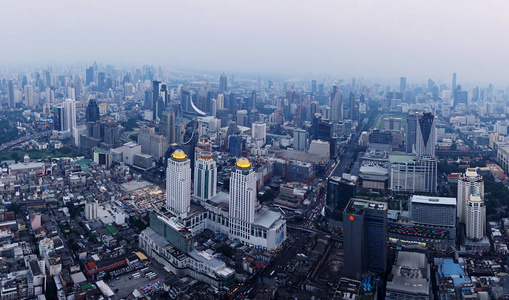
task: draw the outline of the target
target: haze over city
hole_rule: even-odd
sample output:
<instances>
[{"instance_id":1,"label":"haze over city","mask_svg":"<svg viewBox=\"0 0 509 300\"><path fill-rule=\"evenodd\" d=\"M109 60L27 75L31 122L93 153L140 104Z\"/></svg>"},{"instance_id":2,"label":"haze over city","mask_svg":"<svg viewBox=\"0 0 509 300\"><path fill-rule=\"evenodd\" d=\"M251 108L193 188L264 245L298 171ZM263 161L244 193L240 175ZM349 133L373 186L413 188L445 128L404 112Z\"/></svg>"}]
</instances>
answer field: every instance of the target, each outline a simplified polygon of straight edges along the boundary
<instances>
[{"instance_id":1,"label":"haze over city","mask_svg":"<svg viewBox=\"0 0 509 300\"><path fill-rule=\"evenodd\" d=\"M359 77L396 80L400 76L407 76L411 82L433 78L438 82L449 82L452 71L460 74L464 84L473 83L493 83L506 85L509 74L509 50L508 35L509 21L506 16L509 6L507 1L268 1L56 1L6 1L0 8L0 27L7 29L0 32L2 47L1 65L81 63L100 62L114 64L157 64L179 69L204 70L219 72L262 74L284 74L289 77L327 74L340 77Z\"/></svg>"}]
</instances>

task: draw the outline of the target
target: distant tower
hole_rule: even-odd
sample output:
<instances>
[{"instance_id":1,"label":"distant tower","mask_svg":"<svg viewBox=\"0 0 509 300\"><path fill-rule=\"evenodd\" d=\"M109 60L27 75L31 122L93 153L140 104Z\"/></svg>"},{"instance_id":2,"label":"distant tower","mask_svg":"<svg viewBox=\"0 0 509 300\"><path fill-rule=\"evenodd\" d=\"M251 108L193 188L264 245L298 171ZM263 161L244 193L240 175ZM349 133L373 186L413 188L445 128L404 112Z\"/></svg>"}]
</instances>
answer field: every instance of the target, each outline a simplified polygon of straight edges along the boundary
<instances>
[{"instance_id":1,"label":"distant tower","mask_svg":"<svg viewBox=\"0 0 509 300\"><path fill-rule=\"evenodd\" d=\"M88 67L90 68L86 69L86 84L87 86L94 82L94 71L93 67Z\"/></svg>"},{"instance_id":2,"label":"distant tower","mask_svg":"<svg viewBox=\"0 0 509 300\"><path fill-rule=\"evenodd\" d=\"M166 206L169 211L180 219L186 218L190 210L191 177L191 166L190 161L182 150L176 150L168 160L168 163L166 177Z\"/></svg>"},{"instance_id":3,"label":"distant tower","mask_svg":"<svg viewBox=\"0 0 509 300\"><path fill-rule=\"evenodd\" d=\"M314 78L312 81L311 90L311 92L314 94L316 94L317 90L317 82Z\"/></svg>"},{"instance_id":4,"label":"distant tower","mask_svg":"<svg viewBox=\"0 0 509 300\"><path fill-rule=\"evenodd\" d=\"M227 90L227 78L225 74L223 72L220 77L219 88L219 93L225 93Z\"/></svg>"},{"instance_id":5,"label":"distant tower","mask_svg":"<svg viewBox=\"0 0 509 300\"><path fill-rule=\"evenodd\" d=\"M473 194L479 195L482 201L484 198L484 181L482 176L477 173L475 169L467 169L465 173L461 175L458 180L457 203L457 215L459 219L459 222L466 224L467 205L469 196Z\"/></svg>"},{"instance_id":6,"label":"distant tower","mask_svg":"<svg viewBox=\"0 0 509 300\"><path fill-rule=\"evenodd\" d=\"M457 87L456 80L456 73L453 73L452 84L452 89L453 93L455 91Z\"/></svg>"},{"instance_id":7,"label":"distant tower","mask_svg":"<svg viewBox=\"0 0 509 300\"><path fill-rule=\"evenodd\" d=\"M104 92L106 91L106 87L105 74L104 72L99 72L98 75L98 88L100 92Z\"/></svg>"},{"instance_id":8,"label":"distant tower","mask_svg":"<svg viewBox=\"0 0 509 300\"><path fill-rule=\"evenodd\" d=\"M293 133L293 149L296 150L301 151L305 151L307 147L307 131L302 129L295 129Z\"/></svg>"},{"instance_id":9,"label":"distant tower","mask_svg":"<svg viewBox=\"0 0 509 300\"><path fill-rule=\"evenodd\" d=\"M205 201L215 196L216 195L217 177L217 167L216 163L212 158L211 153L206 151L202 151L200 155L195 164L194 177L194 196L200 200Z\"/></svg>"},{"instance_id":10,"label":"distant tower","mask_svg":"<svg viewBox=\"0 0 509 300\"><path fill-rule=\"evenodd\" d=\"M336 82L333 86L333 90L331 94L331 121L334 123L343 120L343 94L340 87L339 86Z\"/></svg>"},{"instance_id":11,"label":"distant tower","mask_svg":"<svg viewBox=\"0 0 509 300\"><path fill-rule=\"evenodd\" d=\"M470 194L468 198L466 210L466 235L468 239L477 240L482 239L486 234L486 208L484 204L484 200L477 194Z\"/></svg>"},{"instance_id":12,"label":"distant tower","mask_svg":"<svg viewBox=\"0 0 509 300\"><path fill-rule=\"evenodd\" d=\"M404 93L406 90L406 77L401 77L400 80L400 92Z\"/></svg>"},{"instance_id":13,"label":"distant tower","mask_svg":"<svg viewBox=\"0 0 509 300\"><path fill-rule=\"evenodd\" d=\"M152 94L153 93L152 101L153 121L155 121L156 120L158 115L158 111L163 108L158 107L160 103L159 104L160 92L160 81L155 81L154 79L153 84Z\"/></svg>"},{"instance_id":14,"label":"distant tower","mask_svg":"<svg viewBox=\"0 0 509 300\"><path fill-rule=\"evenodd\" d=\"M9 80L8 85L8 104L11 108L15 107L15 103L14 88L12 80Z\"/></svg>"},{"instance_id":15,"label":"distant tower","mask_svg":"<svg viewBox=\"0 0 509 300\"><path fill-rule=\"evenodd\" d=\"M231 174L230 181L230 197L229 206L230 228L230 234L242 240L247 241L250 239L251 233L251 226L255 218L255 210L257 205L256 188L256 176L251 164L248 159L241 157L237 162Z\"/></svg>"},{"instance_id":16,"label":"distant tower","mask_svg":"<svg viewBox=\"0 0 509 300\"><path fill-rule=\"evenodd\" d=\"M417 134L417 126L419 117L422 115L422 112L417 110L413 110L408 112L406 123L406 137L405 141L406 151L408 153L412 153L413 151L414 146L416 142Z\"/></svg>"},{"instance_id":17,"label":"distant tower","mask_svg":"<svg viewBox=\"0 0 509 300\"><path fill-rule=\"evenodd\" d=\"M434 157L435 155L436 134L435 129L435 118L433 114L429 113L424 113L418 120L417 128L416 141L416 155L420 157L420 156L429 157Z\"/></svg>"},{"instance_id":18,"label":"distant tower","mask_svg":"<svg viewBox=\"0 0 509 300\"><path fill-rule=\"evenodd\" d=\"M100 120L100 116L99 109L98 105L95 99L90 99L86 110L86 121L89 122L95 122Z\"/></svg>"},{"instance_id":19,"label":"distant tower","mask_svg":"<svg viewBox=\"0 0 509 300\"><path fill-rule=\"evenodd\" d=\"M350 92L350 107L349 112L350 116L349 116L352 121L354 120L355 110L355 94L352 92Z\"/></svg>"}]
</instances>

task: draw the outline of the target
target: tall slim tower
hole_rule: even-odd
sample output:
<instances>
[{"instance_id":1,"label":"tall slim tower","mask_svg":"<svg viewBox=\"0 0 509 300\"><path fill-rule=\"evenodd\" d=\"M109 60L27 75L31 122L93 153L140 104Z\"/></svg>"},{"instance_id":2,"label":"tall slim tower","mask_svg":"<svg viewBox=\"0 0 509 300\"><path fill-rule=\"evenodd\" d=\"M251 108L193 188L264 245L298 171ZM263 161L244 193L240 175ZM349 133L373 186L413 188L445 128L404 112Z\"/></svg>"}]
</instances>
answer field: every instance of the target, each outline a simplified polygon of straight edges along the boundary
<instances>
[{"instance_id":1,"label":"tall slim tower","mask_svg":"<svg viewBox=\"0 0 509 300\"><path fill-rule=\"evenodd\" d=\"M453 93L455 91L457 87L456 80L456 73L453 73L452 84L452 89Z\"/></svg>"},{"instance_id":2,"label":"tall slim tower","mask_svg":"<svg viewBox=\"0 0 509 300\"><path fill-rule=\"evenodd\" d=\"M8 85L8 104L11 108L15 107L15 103L14 88L12 80L9 80Z\"/></svg>"},{"instance_id":3,"label":"tall slim tower","mask_svg":"<svg viewBox=\"0 0 509 300\"><path fill-rule=\"evenodd\" d=\"M317 83L316 79L313 79L312 82L311 88L311 92L314 94L316 94L317 90Z\"/></svg>"},{"instance_id":4,"label":"tall slim tower","mask_svg":"<svg viewBox=\"0 0 509 300\"><path fill-rule=\"evenodd\" d=\"M400 92L404 93L406 90L406 77L401 77L400 80Z\"/></svg>"},{"instance_id":5,"label":"tall slim tower","mask_svg":"<svg viewBox=\"0 0 509 300\"><path fill-rule=\"evenodd\" d=\"M355 111L355 96L354 92L350 92L350 107L349 111L350 117L349 115L350 120L354 121Z\"/></svg>"},{"instance_id":6,"label":"tall slim tower","mask_svg":"<svg viewBox=\"0 0 509 300\"><path fill-rule=\"evenodd\" d=\"M237 162L231 174L230 181L230 195L229 206L230 228L230 233L240 239L246 241L250 240L251 232L251 226L255 218L255 210L257 205L256 190L256 176L251 164L247 158L241 157Z\"/></svg>"},{"instance_id":7,"label":"tall slim tower","mask_svg":"<svg viewBox=\"0 0 509 300\"><path fill-rule=\"evenodd\" d=\"M163 108L157 107L159 106L160 88L160 83L162 82L154 80L153 83L153 87L152 91L153 95L152 100L153 122L154 121L156 120L158 115L158 111Z\"/></svg>"},{"instance_id":8,"label":"tall slim tower","mask_svg":"<svg viewBox=\"0 0 509 300\"><path fill-rule=\"evenodd\" d=\"M331 121L334 123L343 120L343 95L342 91L337 82L333 84L333 90L331 94Z\"/></svg>"},{"instance_id":9,"label":"tall slim tower","mask_svg":"<svg viewBox=\"0 0 509 300\"><path fill-rule=\"evenodd\" d=\"M416 132L416 155L419 157L434 157L435 155L436 136L435 127L435 118L433 114L429 113L424 113L418 120Z\"/></svg>"},{"instance_id":10,"label":"tall slim tower","mask_svg":"<svg viewBox=\"0 0 509 300\"><path fill-rule=\"evenodd\" d=\"M217 179L217 167L216 163L212 158L211 152L206 151L202 151L200 155L195 164L194 175L194 196L200 200L205 201L215 196L216 195Z\"/></svg>"},{"instance_id":11,"label":"tall slim tower","mask_svg":"<svg viewBox=\"0 0 509 300\"><path fill-rule=\"evenodd\" d=\"M409 111L407 116L406 125L406 137L405 141L406 151L408 153L412 153L413 151L414 146L416 142L417 134L417 129L418 119L422 114L419 110L415 110L413 111Z\"/></svg>"},{"instance_id":12,"label":"tall slim tower","mask_svg":"<svg viewBox=\"0 0 509 300\"><path fill-rule=\"evenodd\" d=\"M225 93L227 90L227 78L225 74L226 73L222 73L220 77L219 88L219 93Z\"/></svg>"},{"instance_id":13,"label":"tall slim tower","mask_svg":"<svg viewBox=\"0 0 509 300\"><path fill-rule=\"evenodd\" d=\"M461 175L458 180L457 205L457 215L459 219L459 222L466 224L466 220L467 206L469 196L473 194L479 195L482 201L484 198L484 182L483 177L476 172L476 169L467 169L465 173Z\"/></svg>"},{"instance_id":14,"label":"tall slim tower","mask_svg":"<svg viewBox=\"0 0 509 300\"><path fill-rule=\"evenodd\" d=\"M182 150L176 150L168 160L168 163L166 177L166 206L169 211L180 219L186 218L190 210L191 177L191 166L190 161Z\"/></svg>"},{"instance_id":15,"label":"tall slim tower","mask_svg":"<svg viewBox=\"0 0 509 300\"><path fill-rule=\"evenodd\" d=\"M86 84L87 86L94 82L94 71L93 67L88 67L90 68L86 69Z\"/></svg>"},{"instance_id":16,"label":"tall slim tower","mask_svg":"<svg viewBox=\"0 0 509 300\"><path fill-rule=\"evenodd\" d=\"M466 235L468 239L477 240L482 239L486 234L486 208L484 204L484 200L477 194L472 194L468 196L466 212Z\"/></svg>"}]
</instances>

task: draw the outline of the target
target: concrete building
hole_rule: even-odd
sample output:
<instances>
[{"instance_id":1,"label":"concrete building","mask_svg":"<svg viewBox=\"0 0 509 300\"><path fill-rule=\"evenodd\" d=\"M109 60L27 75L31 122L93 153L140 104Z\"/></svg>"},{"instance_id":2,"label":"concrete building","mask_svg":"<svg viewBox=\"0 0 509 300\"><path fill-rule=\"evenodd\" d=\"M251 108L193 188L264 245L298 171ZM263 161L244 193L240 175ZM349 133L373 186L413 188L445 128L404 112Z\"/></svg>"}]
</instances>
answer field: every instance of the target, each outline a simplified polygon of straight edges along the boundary
<instances>
[{"instance_id":1,"label":"concrete building","mask_svg":"<svg viewBox=\"0 0 509 300\"><path fill-rule=\"evenodd\" d=\"M388 277L385 299L394 300L410 299L417 300L428 300L432 294L431 292L430 267L425 254L412 252L400 251L397 254L396 263L393 265L391 273Z\"/></svg>"},{"instance_id":2,"label":"concrete building","mask_svg":"<svg viewBox=\"0 0 509 300\"><path fill-rule=\"evenodd\" d=\"M458 180L457 205L457 215L460 222L465 224L467 219L466 215L468 199L470 195L475 194L480 196L482 201L484 198L484 181L482 176L477 173L476 169L471 168L466 170L466 172L460 176Z\"/></svg>"},{"instance_id":3,"label":"concrete building","mask_svg":"<svg viewBox=\"0 0 509 300\"><path fill-rule=\"evenodd\" d=\"M298 130L294 130L293 135L293 149L295 150L302 151L306 151L307 147L307 133L306 131L301 129L296 129ZM327 149L327 153L328 151L330 149Z\"/></svg>"},{"instance_id":4,"label":"concrete building","mask_svg":"<svg viewBox=\"0 0 509 300\"><path fill-rule=\"evenodd\" d=\"M484 204L484 201L479 194L471 194L468 198L466 210L466 235L468 239L475 240L479 240L483 239L486 235L486 208Z\"/></svg>"},{"instance_id":5,"label":"concrete building","mask_svg":"<svg viewBox=\"0 0 509 300\"><path fill-rule=\"evenodd\" d=\"M123 162L128 165L133 165L134 163L134 156L137 154L141 154L141 145L133 142L130 142L123 145L122 150Z\"/></svg>"},{"instance_id":6,"label":"concrete building","mask_svg":"<svg viewBox=\"0 0 509 300\"><path fill-rule=\"evenodd\" d=\"M389 187L392 191L399 192L417 192L436 193L437 189L437 162L435 158L431 157L418 157L411 155L389 155L390 166L389 169Z\"/></svg>"},{"instance_id":7,"label":"concrete building","mask_svg":"<svg viewBox=\"0 0 509 300\"><path fill-rule=\"evenodd\" d=\"M190 210L191 176L191 164L185 153L181 150L176 150L168 160L168 163L166 177L166 206L169 211L180 219L186 218Z\"/></svg>"},{"instance_id":8,"label":"concrete building","mask_svg":"<svg viewBox=\"0 0 509 300\"><path fill-rule=\"evenodd\" d=\"M383 275L386 269L387 249L387 203L360 199L352 198L344 210L343 220L344 252L344 261L343 276L353 279L360 280L364 272L369 270Z\"/></svg>"},{"instance_id":9,"label":"concrete building","mask_svg":"<svg viewBox=\"0 0 509 300\"><path fill-rule=\"evenodd\" d=\"M98 215L98 204L97 200L90 200L85 203L85 218L88 220L93 220L97 219Z\"/></svg>"},{"instance_id":10,"label":"concrete building","mask_svg":"<svg viewBox=\"0 0 509 300\"><path fill-rule=\"evenodd\" d=\"M206 201L215 196L217 187L217 167L216 162L212 158L211 153L206 151L200 153L200 157L196 160L194 172L194 197L202 201Z\"/></svg>"},{"instance_id":11,"label":"concrete building","mask_svg":"<svg viewBox=\"0 0 509 300\"><path fill-rule=\"evenodd\" d=\"M413 222L417 224L421 224L433 226L442 226L455 227L456 223L456 198L420 196L418 195L412 195L410 203L410 215Z\"/></svg>"},{"instance_id":12,"label":"concrete building","mask_svg":"<svg viewBox=\"0 0 509 300\"><path fill-rule=\"evenodd\" d=\"M251 134L254 141L258 141L258 140L262 141L262 145L266 143L266 123L264 122L259 121L252 123L252 130Z\"/></svg>"}]
</instances>

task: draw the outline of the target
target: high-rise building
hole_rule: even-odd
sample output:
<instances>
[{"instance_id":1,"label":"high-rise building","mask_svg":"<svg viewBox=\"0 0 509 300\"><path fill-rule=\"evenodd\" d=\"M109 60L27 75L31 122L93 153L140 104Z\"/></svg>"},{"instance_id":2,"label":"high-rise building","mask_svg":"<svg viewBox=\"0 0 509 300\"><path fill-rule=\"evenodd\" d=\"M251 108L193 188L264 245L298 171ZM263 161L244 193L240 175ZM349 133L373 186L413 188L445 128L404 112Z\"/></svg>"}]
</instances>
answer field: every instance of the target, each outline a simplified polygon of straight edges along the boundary
<instances>
[{"instance_id":1,"label":"high-rise building","mask_svg":"<svg viewBox=\"0 0 509 300\"><path fill-rule=\"evenodd\" d=\"M455 227L456 223L456 199L448 197L436 197L413 195L410 202L410 214L411 218L414 223L435 226L442 226Z\"/></svg>"},{"instance_id":2,"label":"high-rise building","mask_svg":"<svg viewBox=\"0 0 509 300\"><path fill-rule=\"evenodd\" d=\"M455 91L457 87L456 80L456 73L453 73L452 84L452 91Z\"/></svg>"},{"instance_id":3,"label":"high-rise building","mask_svg":"<svg viewBox=\"0 0 509 300\"><path fill-rule=\"evenodd\" d=\"M176 150L168 160L168 164L166 176L166 207L172 214L181 219L185 219L190 211L191 176L191 165L190 160L182 150Z\"/></svg>"},{"instance_id":4,"label":"high-rise building","mask_svg":"<svg viewBox=\"0 0 509 300\"><path fill-rule=\"evenodd\" d=\"M465 173L461 175L458 180L457 203L457 215L460 222L466 224L467 218L467 205L469 196L473 194L478 195L484 201L484 182L483 177L476 172L476 169L467 169Z\"/></svg>"},{"instance_id":5,"label":"high-rise building","mask_svg":"<svg viewBox=\"0 0 509 300\"><path fill-rule=\"evenodd\" d=\"M15 103L14 86L12 80L9 80L8 87L8 104L10 108L14 108L15 107Z\"/></svg>"},{"instance_id":6,"label":"high-rise building","mask_svg":"<svg viewBox=\"0 0 509 300\"><path fill-rule=\"evenodd\" d=\"M389 188L395 192L414 192L436 193L437 189L437 160L433 157L417 157L413 155L389 155L390 166L389 169Z\"/></svg>"},{"instance_id":7,"label":"high-rise building","mask_svg":"<svg viewBox=\"0 0 509 300\"><path fill-rule=\"evenodd\" d=\"M406 77L401 77L400 80L400 92L403 93L406 91Z\"/></svg>"},{"instance_id":8,"label":"high-rise building","mask_svg":"<svg viewBox=\"0 0 509 300\"><path fill-rule=\"evenodd\" d=\"M227 77L223 72L220 77L219 88L219 93L225 93L227 90Z\"/></svg>"},{"instance_id":9,"label":"high-rise building","mask_svg":"<svg viewBox=\"0 0 509 300\"><path fill-rule=\"evenodd\" d=\"M25 85L24 88L25 101L25 105L28 107L33 107L35 104L36 106L35 99L35 94L32 86L30 85Z\"/></svg>"},{"instance_id":10,"label":"high-rise building","mask_svg":"<svg viewBox=\"0 0 509 300\"><path fill-rule=\"evenodd\" d=\"M202 151L200 155L195 164L194 177L194 188L193 192L195 197L200 200L204 201L208 200L216 195L217 177L217 167L216 163L213 159L211 153L207 151Z\"/></svg>"},{"instance_id":11,"label":"high-rise building","mask_svg":"<svg viewBox=\"0 0 509 300\"><path fill-rule=\"evenodd\" d=\"M333 86L333 90L331 94L331 116L330 120L334 123L343 120L343 94L341 89L337 83L336 82Z\"/></svg>"},{"instance_id":12,"label":"high-rise building","mask_svg":"<svg viewBox=\"0 0 509 300\"><path fill-rule=\"evenodd\" d=\"M424 113L423 116L418 119L416 139L416 155L419 157L435 157L436 136L435 123L435 116L430 113Z\"/></svg>"},{"instance_id":13,"label":"high-rise building","mask_svg":"<svg viewBox=\"0 0 509 300\"><path fill-rule=\"evenodd\" d=\"M231 174L230 181L230 197L229 204L230 234L238 238L243 241L249 241L251 234L251 226L255 219L255 210L258 204L257 197L256 176L251 164L247 158L241 157L237 162Z\"/></svg>"},{"instance_id":14,"label":"high-rise building","mask_svg":"<svg viewBox=\"0 0 509 300\"><path fill-rule=\"evenodd\" d=\"M317 90L317 82L314 78L312 81L311 88L311 92L314 94L316 94Z\"/></svg>"},{"instance_id":15,"label":"high-rise building","mask_svg":"<svg viewBox=\"0 0 509 300\"><path fill-rule=\"evenodd\" d=\"M256 140L262 141L263 144L265 144L266 140L266 124L265 122L257 121L252 124L252 137L254 141L258 141Z\"/></svg>"},{"instance_id":16,"label":"high-rise building","mask_svg":"<svg viewBox=\"0 0 509 300\"><path fill-rule=\"evenodd\" d=\"M296 150L301 151L305 151L307 147L307 131L306 131L302 129L295 129L293 133L293 149Z\"/></svg>"},{"instance_id":17,"label":"high-rise building","mask_svg":"<svg viewBox=\"0 0 509 300\"><path fill-rule=\"evenodd\" d=\"M65 110L63 124L64 124L63 131L70 131L72 135L73 133L74 135L74 129L76 126L76 101L72 99L68 99L64 102L64 106Z\"/></svg>"},{"instance_id":18,"label":"high-rise building","mask_svg":"<svg viewBox=\"0 0 509 300\"><path fill-rule=\"evenodd\" d=\"M349 116L350 120L354 120L355 114L355 94L352 92L350 92L350 101Z\"/></svg>"},{"instance_id":19,"label":"high-rise building","mask_svg":"<svg viewBox=\"0 0 509 300\"><path fill-rule=\"evenodd\" d=\"M159 109L163 109L157 106L159 106L160 94L160 83L162 82L154 80L153 82L153 86L152 93L153 94L152 101L153 120L155 121L157 118Z\"/></svg>"},{"instance_id":20,"label":"high-rise building","mask_svg":"<svg viewBox=\"0 0 509 300\"><path fill-rule=\"evenodd\" d=\"M94 82L94 71L93 67L88 67L90 68L86 69L86 84L87 86Z\"/></svg>"},{"instance_id":21,"label":"high-rise building","mask_svg":"<svg viewBox=\"0 0 509 300\"><path fill-rule=\"evenodd\" d=\"M327 180L327 184L326 203L329 214L332 218L339 220L343 220L343 212L346 206L352 198L356 198L356 191L357 187L353 182L342 178L337 176L330 176Z\"/></svg>"},{"instance_id":22,"label":"high-rise building","mask_svg":"<svg viewBox=\"0 0 509 300\"><path fill-rule=\"evenodd\" d=\"M86 121L89 122L96 122L100 120L100 116L99 107L95 99L91 98L93 99L90 99L86 110Z\"/></svg>"},{"instance_id":23,"label":"high-rise building","mask_svg":"<svg viewBox=\"0 0 509 300\"><path fill-rule=\"evenodd\" d=\"M352 198L344 210L343 219L344 253L344 261L343 276L358 280L362 279L362 274L366 271L372 271L380 274L384 274L386 269L387 257L387 203L360 199Z\"/></svg>"},{"instance_id":24,"label":"high-rise building","mask_svg":"<svg viewBox=\"0 0 509 300\"><path fill-rule=\"evenodd\" d=\"M422 112L417 110L413 110L408 112L406 123L406 138L405 142L406 152L409 153L413 153L413 149L415 145L417 136L417 126L419 117L422 115Z\"/></svg>"},{"instance_id":25,"label":"high-rise building","mask_svg":"<svg viewBox=\"0 0 509 300\"><path fill-rule=\"evenodd\" d=\"M484 204L484 201L479 194L472 194L468 196L466 212L466 235L468 239L475 240L479 240L486 236L486 208Z\"/></svg>"},{"instance_id":26,"label":"high-rise building","mask_svg":"<svg viewBox=\"0 0 509 300\"><path fill-rule=\"evenodd\" d=\"M106 90L105 72L99 72L98 75L98 88L100 92L105 92Z\"/></svg>"},{"instance_id":27,"label":"high-rise building","mask_svg":"<svg viewBox=\"0 0 509 300\"><path fill-rule=\"evenodd\" d=\"M87 220L93 220L97 219L98 211L98 201L96 200L90 200L85 202L85 216Z\"/></svg>"}]
</instances>

